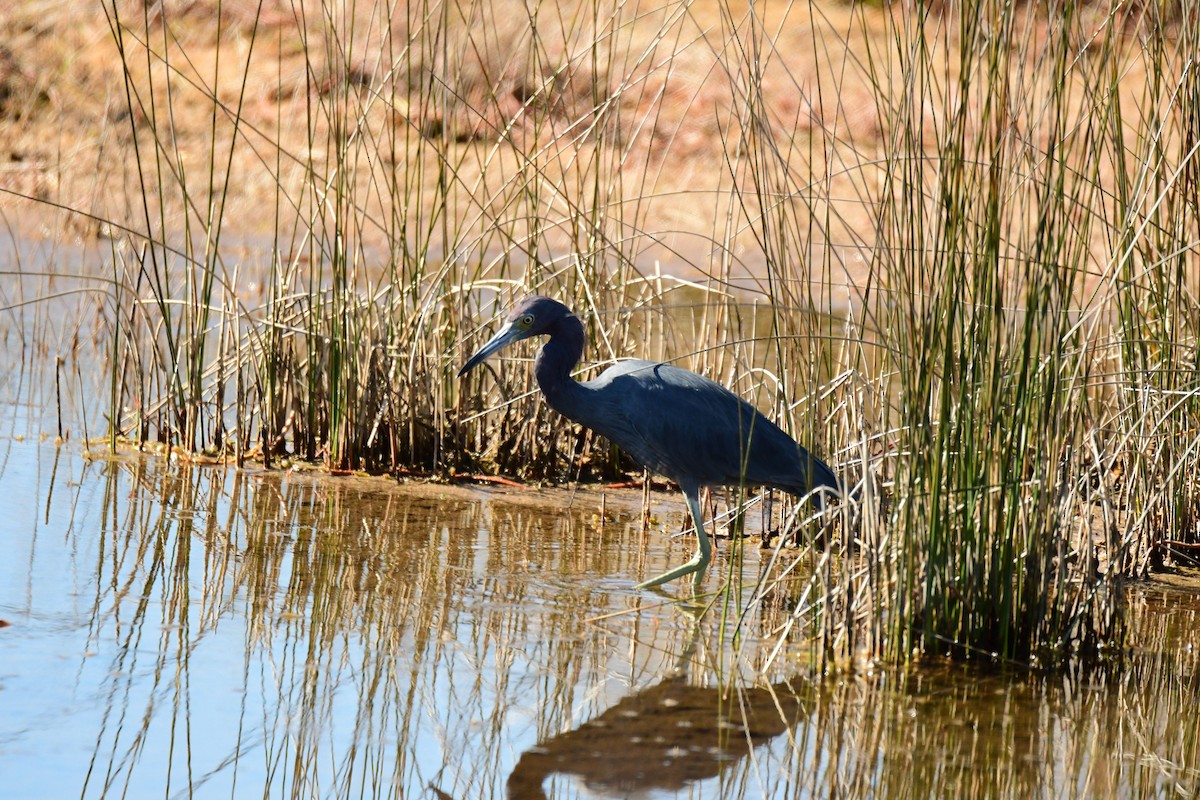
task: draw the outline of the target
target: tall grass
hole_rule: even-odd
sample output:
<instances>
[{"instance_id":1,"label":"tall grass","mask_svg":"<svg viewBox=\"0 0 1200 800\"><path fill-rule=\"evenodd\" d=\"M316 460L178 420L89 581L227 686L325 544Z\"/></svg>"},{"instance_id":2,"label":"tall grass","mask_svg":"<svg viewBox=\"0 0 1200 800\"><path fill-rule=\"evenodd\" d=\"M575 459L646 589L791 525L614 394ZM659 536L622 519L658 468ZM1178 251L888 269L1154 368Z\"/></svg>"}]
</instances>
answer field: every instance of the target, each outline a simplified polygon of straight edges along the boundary
<instances>
[{"instance_id":1,"label":"tall grass","mask_svg":"<svg viewBox=\"0 0 1200 800\"><path fill-rule=\"evenodd\" d=\"M897 433L896 497L890 521L898 534L880 568L892 572L898 602L888 639L898 651L975 651L1027 661L1038 646L1096 647L1115 637L1114 621L1098 613L1113 606L1088 574L1079 583L1054 563L1076 548L1071 541L1071 522L1090 513L1080 499L1065 492L1082 477L1071 453L1099 420L1089 390L1096 367L1076 298L1085 279L1095 215L1078 211L1104 207L1095 144L1115 93L1105 76L1071 68L1077 9L1066 8L1044 21L1031 16L1023 20L1002 4L979 3L973 11L931 24L906 20L896 29L898 68L910 86L895 108L894 134L903 159L889 166L879 217L889 245L877 252L893 298L880 317L890 334L900 413L890 418ZM1018 33L1040 27L1048 39L1041 54L1019 45ZM938 48L957 49L953 73L939 80ZM1021 107L1032 107L1031 130L1015 123ZM1025 72L1025 83L1016 85L1014 72Z\"/></svg>"},{"instance_id":2,"label":"tall grass","mask_svg":"<svg viewBox=\"0 0 1200 800\"><path fill-rule=\"evenodd\" d=\"M454 372L512 298L536 290L571 303L588 325L587 369L627 355L674 360L726 382L839 467L856 491L836 512L835 532L798 558L778 550L761 596L776 598L779 574L801 575L790 631L819 632L825 654L879 655L897 661L935 652L1023 661L1099 651L1122 642L1121 583L1171 557L1171 541L1196 541L1197 107L1195 6L998 3L761 7L724 3L495 3L312 7L282 14L214 8L218 25L166 6L105 5L106 20L121 59L136 212L121 221L130 245L113 249L111 441L157 442L230 460L316 460L335 470L510 473L533 479L615 476L632 466L610 447L546 411L524 358L504 359L458 383ZM229 241L233 231L268 231L242 251Z\"/></svg>"},{"instance_id":3,"label":"tall grass","mask_svg":"<svg viewBox=\"0 0 1200 800\"><path fill-rule=\"evenodd\" d=\"M1040 9L982 2L883 16L887 38L849 68L863 70L873 87L884 141L877 161L864 159L860 167L878 175L868 286L880 299L866 309L880 354L855 353L849 366L865 383L870 403L844 418L880 439L845 437L864 456L851 470L864 476L862 519L848 524L842 573L815 572L801 591L823 598L824 630L854 631L856 614L868 619L868 652L883 652L895 661L930 653L1031 662L1119 647L1123 636L1121 584L1170 554L1164 540L1195 537L1196 372L1196 238L1194 190L1186 177L1196 169L1191 51L1197 33L1195 9L1167 18L1165 9L1063 5Z\"/></svg>"}]
</instances>

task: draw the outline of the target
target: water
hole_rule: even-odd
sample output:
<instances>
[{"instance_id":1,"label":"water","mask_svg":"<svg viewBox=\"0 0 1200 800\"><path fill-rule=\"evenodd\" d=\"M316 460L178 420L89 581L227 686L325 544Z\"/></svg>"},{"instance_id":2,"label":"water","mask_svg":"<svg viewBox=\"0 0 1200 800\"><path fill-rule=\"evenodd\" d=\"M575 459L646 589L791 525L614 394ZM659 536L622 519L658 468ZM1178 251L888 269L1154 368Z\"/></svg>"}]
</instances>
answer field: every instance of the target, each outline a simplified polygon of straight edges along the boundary
<instances>
[{"instance_id":1,"label":"water","mask_svg":"<svg viewBox=\"0 0 1200 800\"><path fill-rule=\"evenodd\" d=\"M1190 585L1141 587L1129 599L1134 651L1122 667L1051 675L937 664L906 670L859 669L827 679L811 674L799 645L765 666L774 639L756 640L781 620L751 614L735 642L718 606L705 615L633 584L689 556L690 542L665 535L683 523L683 502L670 494L654 497L655 530L642 534L639 492L607 491L601 520L599 494L397 484L393 481L199 466L153 457L84 458L78 446L0 439L0 627L0 797L452 797L870 797L874 796L1089 797L1195 796L1200 790L1200 727L1194 723L1200 670L1196 647L1200 594ZM714 573L728 569L729 542L721 542ZM745 547L747 573L757 568L757 550Z\"/></svg>"}]
</instances>

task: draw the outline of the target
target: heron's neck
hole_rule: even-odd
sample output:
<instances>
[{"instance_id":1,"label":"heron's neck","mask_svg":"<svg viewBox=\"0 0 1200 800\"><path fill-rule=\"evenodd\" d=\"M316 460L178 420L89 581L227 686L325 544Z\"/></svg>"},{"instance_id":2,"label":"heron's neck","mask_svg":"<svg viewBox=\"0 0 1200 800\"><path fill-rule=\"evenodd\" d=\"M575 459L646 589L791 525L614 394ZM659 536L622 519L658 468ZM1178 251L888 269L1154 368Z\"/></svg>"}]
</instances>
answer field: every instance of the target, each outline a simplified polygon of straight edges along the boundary
<instances>
[{"instance_id":1,"label":"heron's neck","mask_svg":"<svg viewBox=\"0 0 1200 800\"><path fill-rule=\"evenodd\" d=\"M535 377L549 405L572 420L579 420L578 408L583 389L569 374L581 358L584 347L584 330L581 322L574 314L562 317L550 332L550 338L539 352L535 362Z\"/></svg>"}]
</instances>

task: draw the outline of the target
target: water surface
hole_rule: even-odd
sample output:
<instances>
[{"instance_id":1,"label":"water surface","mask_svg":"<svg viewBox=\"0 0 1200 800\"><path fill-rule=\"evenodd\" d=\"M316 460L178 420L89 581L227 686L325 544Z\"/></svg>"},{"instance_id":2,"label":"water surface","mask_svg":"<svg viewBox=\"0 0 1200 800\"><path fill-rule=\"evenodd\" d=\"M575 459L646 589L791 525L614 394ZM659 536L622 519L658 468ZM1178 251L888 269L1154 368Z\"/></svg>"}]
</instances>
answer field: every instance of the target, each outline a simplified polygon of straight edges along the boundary
<instances>
[{"instance_id":1,"label":"water surface","mask_svg":"<svg viewBox=\"0 0 1200 800\"><path fill-rule=\"evenodd\" d=\"M792 643L772 661L773 632L791 611L786 602L741 620L720 603L706 612L633 585L689 556L691 543L667 535L683 525L683 503L673 494L654 495L649 533L641 525L640 492L619 490L600 493L398 484L387 478L331 478L309 473L234 469L135 455L84 457L79 446L0 439L0 635L0 796L11 797L593 797L867 797L871 796L1096 797L1193 796L1200 790L1196 634L1200 601L1193 587L1146 586L1130 595L1132 655L1121 667L1049 675L979 666L931 665L905 670L858 669L823 679L806 666L804 643ZM730 569L725 540L705 588L713 591ZM749 542L742 571L753 576L760 554Z\"/></svg>"}]
</instances>

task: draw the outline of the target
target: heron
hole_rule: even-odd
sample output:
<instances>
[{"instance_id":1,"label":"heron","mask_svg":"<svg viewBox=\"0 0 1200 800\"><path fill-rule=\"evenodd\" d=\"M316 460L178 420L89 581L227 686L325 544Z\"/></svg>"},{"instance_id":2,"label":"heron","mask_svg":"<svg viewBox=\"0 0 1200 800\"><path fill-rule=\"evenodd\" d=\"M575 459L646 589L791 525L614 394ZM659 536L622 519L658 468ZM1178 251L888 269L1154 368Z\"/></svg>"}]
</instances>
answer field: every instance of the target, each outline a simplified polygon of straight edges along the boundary
<instances>
[{"instance_id":1,"label":"heron","mask_svg":"<svg viewBox=\"0 0 1200 800\"><path fill-rule=\"evenodd\" d=\"M678 485L686 500L695 529L698 548L690 561L637 585L639 589L652 588L690 574L698 587L712 557L712 547L704 526L700 495L701 488L737 485L771 487L799 497L810 496L824 510L824 492L842 493L838 479L830 468L743 399L721 385L694 372L662 362L632 359L619 361L592 380L580 383L570 376L584 352L585 336L583 322L566 306L550 297L531 296L516 304L497 333L467 361L458 374L459 379L483 361L512 344L532 337L549 336L535 359L534 374L547 404L559 413L608 439L653 473L663 475Z\"/></svg>"}]
</instances>

